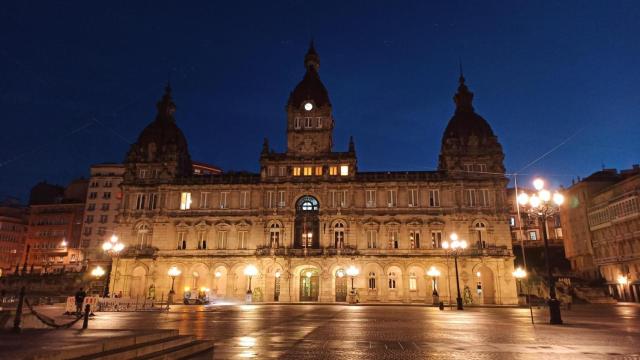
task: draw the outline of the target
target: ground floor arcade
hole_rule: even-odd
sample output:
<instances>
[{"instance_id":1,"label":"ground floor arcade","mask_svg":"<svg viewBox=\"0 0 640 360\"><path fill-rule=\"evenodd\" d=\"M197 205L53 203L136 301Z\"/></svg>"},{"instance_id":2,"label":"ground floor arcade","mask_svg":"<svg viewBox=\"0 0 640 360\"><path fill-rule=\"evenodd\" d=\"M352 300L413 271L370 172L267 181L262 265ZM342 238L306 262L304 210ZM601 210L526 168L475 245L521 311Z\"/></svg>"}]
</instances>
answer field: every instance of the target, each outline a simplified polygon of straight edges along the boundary
<instances>
[{"instance_id":1,"label":"ground floor arcade","mask_svg":"<svg viewBox=\"0 0 640 360\"><path fill-rule=\"evenodd\" d=\"M434 290L441 302L455 301L457 292L455 270L453 258L439 257L395 257L391 256L319 257L183 257L176 256L144 259L121 258L112 270L110 287L113 293L132 298L165 298L173 285L177 298L181 298L185 291L200 288L219 301L242 301L250 287L255 302L346 302L348 292L355 289L359 301L365 303L387 302L408 303L434 303ZM516 282L512 275L514 259L502 257L469 257L461 256L458 260L459 283L461 295L466 303L481 304L517 304ZM181 273L174 279L168 275L168 269L177 267ZM245 271L250 265L258 269L255 276L247 276ZM355 276L348 276L348 267L355 267L359 273Z\"/></svg>"}]
</instances>

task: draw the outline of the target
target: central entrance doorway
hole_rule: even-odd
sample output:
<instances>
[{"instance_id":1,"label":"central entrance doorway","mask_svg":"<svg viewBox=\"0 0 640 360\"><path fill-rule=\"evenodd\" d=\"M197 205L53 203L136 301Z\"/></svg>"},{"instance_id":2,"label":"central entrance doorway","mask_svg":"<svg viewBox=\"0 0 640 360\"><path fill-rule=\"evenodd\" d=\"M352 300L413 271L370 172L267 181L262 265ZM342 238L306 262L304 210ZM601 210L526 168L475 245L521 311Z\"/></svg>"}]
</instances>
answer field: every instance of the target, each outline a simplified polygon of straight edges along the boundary
<instances>
[{"instance_id":1,"label":"central entrance doorway","mask_svg":"<svg viewBox=\"0 0 640 360\"><path fill-rule=\"evenodd\" d=\"M342 269L337 269L335 276L335 302L347 302L347 279L345 271Z\"/></svg>"},{"instance_id":2,"label":"central entrance doorway","mask_svg":"<svg viewBox=\"0 0 640 360\"><path fill-rule=\"evenodd\" d=\"M305 195L298 200L296 204L295 229L294 237L295 235L294 248L303 248L316 249L320 248L320 241L319 237L320 233L319 228L319 204L316 198L308 195Z\"/></svg>"},{"instance_id":3,"label":"central entrance doorway","mask_svg":"<svg viewBox=\"0 0 640 360\"><path fill-rule=\"evenodd\" d=\"M300 301L306 301L317 302L319 293L319 279L318 270L310 268L302 270L300 274Z\"/></svg>"}]
</instances>

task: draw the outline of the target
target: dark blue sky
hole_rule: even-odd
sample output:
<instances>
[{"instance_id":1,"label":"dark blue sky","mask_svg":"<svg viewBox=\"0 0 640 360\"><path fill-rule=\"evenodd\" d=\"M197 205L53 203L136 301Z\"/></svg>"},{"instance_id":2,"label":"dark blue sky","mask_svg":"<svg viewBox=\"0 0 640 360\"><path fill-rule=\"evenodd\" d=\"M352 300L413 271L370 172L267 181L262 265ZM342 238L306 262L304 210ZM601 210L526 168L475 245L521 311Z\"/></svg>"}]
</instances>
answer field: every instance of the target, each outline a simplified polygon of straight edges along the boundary
<instances>
[{"instance_id":1,"label":"dark blue sky","mask_svg":"<svg viewBox=\"0 0 640 360\"><path fill-rule=\"evenodd\" d=\"M336 122L334 137L336 151L346 150L349 134L355 137L360 170L435 170L442 132L454 110L451 98L457 86L458 60L462 58L466 79L475 96L475 110L489 121L504 147L508 172L544 175L557 184L569 184L572 177L587 175L603 167L627 168L640 161L640 40L640 3L636 1L507 1L413 2L343 1L203 2L197 6L185 1L88 2L84 1L16 1L3 4L0 14L0 100L3 129L0 133L0 197L11 195L27 200L29 187L41 180L65 184L75 177L87 176L90 163L122 161L129 145L155 116L155 105L169 76L172 82L179 126L185 131L193 159L219 165L225 169L256 171L263 137L268 137L276 151L285 149L285 105L289 93L304 74L303 57L312 35L321 58L320 73L332 100ZM568 138L564 145L527 169L522 168Z\"/></svg>"}]
</instances>

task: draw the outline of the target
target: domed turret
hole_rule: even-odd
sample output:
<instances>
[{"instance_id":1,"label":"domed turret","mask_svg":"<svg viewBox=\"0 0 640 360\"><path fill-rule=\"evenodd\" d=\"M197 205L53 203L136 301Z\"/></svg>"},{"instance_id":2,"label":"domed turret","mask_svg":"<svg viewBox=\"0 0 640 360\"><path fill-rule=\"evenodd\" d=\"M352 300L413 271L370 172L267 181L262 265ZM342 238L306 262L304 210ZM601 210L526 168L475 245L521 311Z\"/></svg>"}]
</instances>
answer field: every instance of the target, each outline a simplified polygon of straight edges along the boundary
<instances>
[{"instance_id":1,"label":"domed turret","mask_svg":"<svg viewBox=\"0 0 640 360\"><path fill-rule=\"evenodd\" d=\"M171 97L171 87L167 85L164 95L157 105L157 115L154 121L147 126L140 134L136 143L132 144L125 160L125 164L127 168L125 178L170 178L188 176L192 173L192 165L187 143L185 136L176 124L174 116L176 107Z\"/></svg>"},{"instance_id":2,"label":"domed turret","mask_svg":"<svg viewBox=\"0 0 640 360\"><path fill-rule=\"evenodd\" d=\"M291 93L287 105L289 107L302 107L306 101L310 101L315 107L331 106L327 90L326 89L319 76L318 71L320 63L319 56L316 51L313 41L312 41L304 60L306 71L304 78L295 88Z\"/></svg>"},{"instance_id":3,"label":"domed turret","mask_svg":"<svg viewBox=\"0 0 640 360\"><path fill-rule=\"evenodd\" d=\"M505 169L503 164L504 156L501 145L487 121L475 112L472 105L473 95L466 85L464 77L461 72L457 93L453 97L456 108L454 115L450 120L443 134L438 170L455 171L461 174L470 173L504 173Z\"/></svg>"}]
</instances>

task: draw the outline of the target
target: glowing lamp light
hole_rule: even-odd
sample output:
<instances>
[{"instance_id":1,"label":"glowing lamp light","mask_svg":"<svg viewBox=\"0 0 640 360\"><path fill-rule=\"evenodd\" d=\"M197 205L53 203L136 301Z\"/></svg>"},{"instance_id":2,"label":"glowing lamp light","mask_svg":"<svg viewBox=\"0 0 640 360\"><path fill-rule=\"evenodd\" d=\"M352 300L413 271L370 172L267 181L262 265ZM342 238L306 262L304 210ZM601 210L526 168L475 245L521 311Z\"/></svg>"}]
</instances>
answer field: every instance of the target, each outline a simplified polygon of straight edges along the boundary
<instances>
[{"instance_id":1,"label":"glowing lamp light","mask_svg":"<svg viewBox=\"0 0 640 360\"><path fill-rule=\"evenodd\" d=\"M118 236L114 234L113 234L110 239L111 242L114 243L118 242Z\"/></svg>"},{"instance_id":2,"label":"glowing lamp light","mask_svg":"<svg viewBox=\"0 0 640 360\"><path fill-rule=\"evenodd\" d=\"M617 282L621 285L625 285L628 284L629 281L627 276L623 275L619 275L617 278Z\"/></svg>"},{"instance_id":3,"label":"glowing lamp light","mask_svg":"<svg viewBox=\"0 0 640 360\"><path fill-rule=\"evenodd\" d=\"M311 278L312 274L310 271L307 271L305 275L306 275L307 278Z\"/></svg>"},{"instance_id":4,"label":"glowing lamp light","mask_svg":"<svg viewBox=\"0 0 640 360\"><path fill-rule=\"evenodd\" d=\"M215 274L215 276L216 278L220 278L222 275L220 271L216 271Z\"/></svg>"},{"instance_id":5,"label":"glowing lamp light","mask_svg":"<svg viewBox=\"0 0 640 360\"><path fill-rule=\"evenodd\" d=\"M309 102L308 102L304 104L304 109L307 111L309 111L313 109L313 104Z\"/></svg>"},{"instance_id":6,"label":"glowing lamp light","mask_svg":"<svg viewBox=\"0 0 640 360\"><path fill-rule=\"evenodd\" d=\"M476 276L479 277L481 277L481 273L479 270L477 273L476 271Z\"/></svg>"},{"instance_id":7,"label":"glowing lamp light","mask_svg":"<svg viewBox=\"0 0 640 360\"><path fill-rule=\"evenodd\" d=\"M524 278L527 276L527 272L523 269L521 267L517 267L512 273L512 274L515 278L520 279Z\"/></svg>"},{"instance_id":8,"label":"glowing lamp light","mask_svg":"<svg viewBox=\"0 0 640 360\"><path fill-rule=\"evenodd\" d=\"M189 286L185 286L184 289L185 292L189 292L191 289Z\"/></svg>"},{"instance_id":9,"label":"glowing lamp light","mask_svg":"<svg viewBox=\"0 0 640 360\"><path fill-rule=\"evenodd\" d=\"M348 268L347 268L346 272L348 276L353 277L357 276L359 274L359 270L353 265L352 265Z\"/></svg>"},{"instance_id":10,"label":"glowing lamp light","mask_svg":"<svg viewBox=\"0 0 640 360\"><path fill-rule=\"evenodd\" d=\"M427 275L433 277L439 277L441 273L440 272L438 269L433 266L431 266L427 272Z\"/></svg>"},{"instance_id":11,"label":"glowing lamp light","mask_svg":"<svg viewBox=\"0 0 640 360\"><path fill-rule=\"evenodd\" d=\"M91 275L97 278L99 278L105 274L105 270L100 266L96 266L91 272Z\"/></svg>"},{"instance_id":12,"label":"glowing lamp light","mask_svg":"<svg viewBox=\"0 0 640 360\"><path fill-rule=\"evenodd\" d=\"M448 249L450 246L449 242L445 241L441 244L441 245L443 249Z\"/></svg>"},{"instance_id":13,"label":"glowing lamp light","mask_svg":"<svg viewBox=\"0 0 640 360\"><path fill-rule=\"evenodd\" d=\"M517 200L520 205L523 206L527 205L529 202L529 198L528 194L523 192L518 195Z\"/></svg>"},{"instance_id":14,"label":"glowing lamp light","mask_svg":"<svg viewBox=\"0 0 640 360\"><path fill-rule=\"evenodd\" d=\"M544 180L538 178L534 180L533 183L534 188L538 191L542 190L544 187Z\"/></svg>"},{"instance_id":15,"label":"glowing lamp light","mask_svg":"<svg viewBox=\"0 0 640 360\"><path fill-rule=\"evenodd\" d=\"M67 243L66 239L63 239L61 243L62 248L63 247L67 247L68 244Z\"/></svg>"},{"instance_id":16,"label":"glowing lamp light","mask_svg":"<svg viewBox=\"0 0 640 360\"><path fill-rule=\"evenodd\" d=\"M553 202L558 206L563 204L564 202L564 196L561 194L557 192L553 194Z\"/></svg>"},{"instance_id":17,"label":"glowing lamp light","mask_svg":"<svg viewBox=\"0 0 640 360\"><path fill-rule=\"evenodd\" d=\"M172 266L168 271L168 275L172 277L175 277L180 276L181 272L182 271L175 266Z\"/></svg>"},{"instance_id":18,"label":"glowing lamp light","mask_svg":"<svg viewBox=\"0 0 640 360\"><path fill-rule=\"evenodd\" d=\"M280 278L281 276L281 275L280 271L276 271L275 276L276 278Z\"/></svg>"},{"instance_id":19,"label":"glowing lamp light","mask_svg":"<svg viewBox=\"0 0 640 360\"><path fill-rule=\"evenodd\" d=\"M456 241L458 240L458 236L457 233L453 232L455 233L451 233L450 238L452 241Z\"/></svg>"},{"instance_id":20,"label":"glowing lamp light","mask_svg":"<svg viewBox=\"0 0 640 360\"><path fill-rule=\"evenodd\" d=\"M124 248L124 244L120 243L116 243L113 247L113 251L115 251L117 253L123 250Z\"/></svg>"},{"instance_id":21,"label":"glowing lamp light","mask_svg":"<svg viewBox=\"0 0 640 360\"><path fill-rule=\"evenodd\" d=\"M244 272L245 275L250 277L254 276L258 274L258 269L253 265L247 265L249 266L245 267Z\"/></svg>"},{"instance_id":22,"label":"glowing lamp light","mask_svg":"<svg viewBox=\"0 0 640 360\"><path fill-rule=\"evenodd\" d=\"M543 202L547 202L551 200L551 194L548 190L544 189L542 190L540 190L538 195Z\"/></svg>"},{"instance_id":23,"label":"glowing lamp light","mask_svg":"<svg viewBox=\"0 0 640 360\"><path fill-rule=\"evenodd\" d=\"M539 207L541 203L541 201L539 197L535 195L534 195L530 197L529 202L532 207L535 208Z\"/></svg>"},{"instance_id":24,"label":"glowing lamp light","mask_svg":"<svg viewBox=\"0 0 640 360\"><path fill-rule=\"evenodd\" d=\"M111 250L113 246L112 243L108 242L104 242L106 243L103 243L102 248L105 251L107 251Z\"/></svg>"},{"instance_id":25,"label":"glowing lamp light","mask_svg":"<svg viewBox=\"0 0 640 360\"><path fill-rule=\"evenodd\" d=\"M343 270L341 269L337 271L337 276L340 278L344 277L345 274Z\"/></svg>"}]
</instances>

